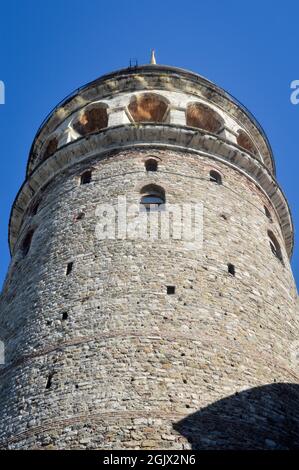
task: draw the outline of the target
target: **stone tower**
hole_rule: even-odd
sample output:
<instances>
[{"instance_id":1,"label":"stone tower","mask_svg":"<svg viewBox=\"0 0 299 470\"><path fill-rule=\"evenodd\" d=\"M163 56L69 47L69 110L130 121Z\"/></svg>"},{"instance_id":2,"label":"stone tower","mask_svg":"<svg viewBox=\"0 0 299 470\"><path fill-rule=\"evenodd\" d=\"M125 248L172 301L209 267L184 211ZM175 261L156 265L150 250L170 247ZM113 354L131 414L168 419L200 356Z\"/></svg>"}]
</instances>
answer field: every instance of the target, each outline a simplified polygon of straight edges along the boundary
<instances>
[{"instance_id":1,"label":"stone tower","mask_svg":"<svg viewBox=\"0 0 299 470\"><path fill-rule=\"evenodd\" d=\"M298 372L295 357L298 336L297 293L289 262L293 246L293 225L287 201L275 178L275 165L269 143L261 127L250 113L229 94L203 77L185 70L154 64L124 69L104 76L79 89L56 107L38 130L30 153L25 181L14 202L9 225L9 241L12 259L1 297L0 337L5 346L5 362L0 371L0 436L2 448L25 449L39 448L82 449L287 448L298 447ZM203 239L190 245L178 237L135 239L125 236L97 236L98 206L116 207L120 197L140 208L145 216L167 212L167 205L202 204Z\"/></svg>"}]
</instances>

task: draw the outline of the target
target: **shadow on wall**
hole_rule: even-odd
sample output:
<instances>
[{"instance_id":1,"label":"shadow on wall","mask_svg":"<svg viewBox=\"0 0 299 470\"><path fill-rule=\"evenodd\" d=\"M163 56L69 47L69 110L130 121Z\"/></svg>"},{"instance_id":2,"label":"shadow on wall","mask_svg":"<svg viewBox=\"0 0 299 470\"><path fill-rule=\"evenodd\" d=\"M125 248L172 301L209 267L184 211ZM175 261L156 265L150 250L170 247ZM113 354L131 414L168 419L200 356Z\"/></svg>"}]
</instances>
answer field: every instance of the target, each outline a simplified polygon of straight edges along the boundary
<instances>
[{"instance_id":1,"label":"shadow on wall","mask_svg":"<svg viewBox=\"0 0 299 470\"><path fill-rule=\"evenodd\" d=\"M299 384L277 383L249 389L218 401L174 424L174 429L186 438L191 445L193 450L210 449L237 449L241 450L250 449L299 449Z\"/></svg>"}]
</instances>

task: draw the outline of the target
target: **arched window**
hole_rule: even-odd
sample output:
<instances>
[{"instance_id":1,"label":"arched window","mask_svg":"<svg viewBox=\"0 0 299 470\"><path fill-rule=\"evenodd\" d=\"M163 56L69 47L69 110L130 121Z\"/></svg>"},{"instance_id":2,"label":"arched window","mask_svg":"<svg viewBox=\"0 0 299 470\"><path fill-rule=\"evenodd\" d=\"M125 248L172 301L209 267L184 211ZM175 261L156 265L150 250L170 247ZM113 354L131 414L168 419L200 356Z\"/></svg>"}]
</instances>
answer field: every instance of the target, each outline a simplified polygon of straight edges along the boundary
<instances>
[{"instance_id":1,"label":"arched window","mask_svg":"<svg viewBox=\"0 0 299 470\"><path fill-rule=\"evenodd\" d=\"M247 133L242 130L239 130L237 136L237 141L238 145L251 153L255 155L258 155L258 151L255 145L251 139L247 134Z\"/></svg>"},{"instance_id":2,"label":"arched window","mask_svg":"<svg viewBox=\"0 0 299 470\"><path fill-rule=\"evenodd\" d=\"M214 170L211 170L210 173L210 181L215 183L219 185L223 184L222 183L222 177L220 173Z\"/></svg>"},{"instance_id":3,"label":"arched window","mask_svg":"<svg viewBox=\"0 0 299 470\"><path fill-rule=\"evenodd\" d=\"M279 242L277 240L274 234L269 229L268 234L270 247L273 254L284 264L283 261L282 253Z\"/></svg>"},{"instance_id":4,"label":"arched window","mask_svg":"<svg viewBox=\"0 0 299 470\"><path fill-rule=\"evenodd\" d=\"M158 163L156 159L150 158L145 161L145 167L146 171L157 171L158 167Z\"/></svg>"},{"instance_id":5,"label":"arched window","mask_svg":"<svg viewBox=\"0 0 299 470\"><path fill-rule=\"evenodd\" d=\"M144 93L146 94L137 95L133 96L128 107L130 113L135 122L163 122L168 108L168 104L167 100L159 95L152 93Z\"/></svg>"},{"instance_id":6,"label":"arched window","mask_svg":"<svg viewBox=\"0 0 299 470\"><path fill-rule=\"evenodd\" d=\"M43 160L47 159L50 156L57 150L58 144L58 139L55 137L53 137L53 138L49 140L46 146L45 150L43 154Z\"/></svg>"},{"instance_id":7,"label":"arched window","mask_svg":"<svg viewBox=\"0 0 299 470\"><path fill-rule=\"evenodd\" d=\"M90 170L86 170L80 177L80 185L89 184L91 182L92 176L92 171Z\"/></svg>"},{"instance_id":8,"label":"arched window","mask_svg":"<svg viewBox=\"0 0 299 470\"><path fill-rule=\"evenodd\" d=\"M107 104L100 103L91 106L84 110L73 124L73 128L81 135L84 136L92 133L97 132L104 128L108 126L108 121Z\"/></svg>"},{"instance_id":9,"label":"arched window","mask_svg":"<svg viewBox=\"0 0 299 470\"><path fill-rule=\"evenodd\" d=\"M146 185L141 191L141 199L140 201L141 209L147 211L147 212L161 210L161 206L166 203L165 202L165 193L164 189L156 185Z\"/></svg>"},{"instance_id":10,"label":"arched window","mask_svg":"<svg viewBox=\"0 0 299 470\"><path fill-rule=\"evenodd\" d=\"M207 106L201 103L191 103L187 106L186 117L186 122L188 126L196 127L207 131L213 133L218 133L223 127L223 121L221 117L213 110Z\"/></svg>"},{"instance_id":11,"label":"arched window","mask_svg":"<svg viewBox=\"0 0 299 470\"><path fill-rule=\"evenodd\" d=\"M34 231L35 230L30 230L26 235L23 240L21 248L22 248L23 257L24 255L25 257L28 253L30 249L31 244Z\"/></svg>"}]
</instances>

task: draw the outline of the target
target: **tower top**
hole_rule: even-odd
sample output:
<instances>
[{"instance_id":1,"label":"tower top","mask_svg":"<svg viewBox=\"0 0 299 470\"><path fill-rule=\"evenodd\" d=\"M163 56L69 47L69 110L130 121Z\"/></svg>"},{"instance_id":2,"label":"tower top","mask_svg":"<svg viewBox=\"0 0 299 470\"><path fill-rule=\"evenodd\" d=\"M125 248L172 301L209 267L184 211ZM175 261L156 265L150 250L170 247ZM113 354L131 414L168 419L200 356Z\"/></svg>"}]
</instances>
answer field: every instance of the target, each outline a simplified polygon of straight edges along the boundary
<instances>
[{"instance_id":1,"label":"tower top","mask_svg":"<svg viewBox=\"0 0 299 470\"><path fill-rule=\"evenodd\" d=\"M155 51L153 48L151 51L151 58L150 63L151 65L155 65L156 63Z\"/></svg>"},{"instance_id":2,"label":"tower top","mask_svg":"<svg viewBox=\"0 0 299 470\"><path fill-rule=\"evenodd\" d=\"M228 164L237 167L251 178L273 202L279 217L289 256L292 252L293 240L293 225L287 202L275 179L275 166L271 148L264 131L254 117L241 103L220 87L198 74L180 68L156 64L155 51L151 50L151 64L122 69L104 75L76 90L58 105L53 110L39 128L31 148L28 161L26 179L15 201L10 220L10 245L13 252L25 213L29 206L33 188L36 193L57 173L62 169L70 166L85 154L87 142L99 154L120 148L153 145L160 148L183 148L196 153L208 152L213 145L213 157L218 151L217 158L226 159Z\"/></svg>"}]
</instances>

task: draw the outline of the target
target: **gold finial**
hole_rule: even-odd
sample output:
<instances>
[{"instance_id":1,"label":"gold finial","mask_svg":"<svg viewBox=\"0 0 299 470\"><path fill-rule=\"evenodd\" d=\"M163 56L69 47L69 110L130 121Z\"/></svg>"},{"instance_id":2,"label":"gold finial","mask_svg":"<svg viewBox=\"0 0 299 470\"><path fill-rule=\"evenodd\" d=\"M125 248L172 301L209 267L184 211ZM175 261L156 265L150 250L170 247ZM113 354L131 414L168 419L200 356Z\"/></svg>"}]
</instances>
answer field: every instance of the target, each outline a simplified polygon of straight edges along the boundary
<instances>
[{"instance_id":1,"label":"gold finial","mask_svg":"<svg viewBox=\"0 0 299 470\"><path fill-rule=\"evenodd\" d=\"M151 59L150 64L156 64L155 51L156 50L152 49L151 54Z\"/></svg>"}]
</instances>

